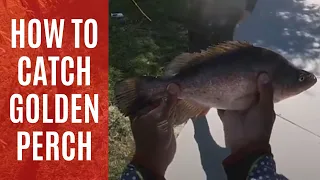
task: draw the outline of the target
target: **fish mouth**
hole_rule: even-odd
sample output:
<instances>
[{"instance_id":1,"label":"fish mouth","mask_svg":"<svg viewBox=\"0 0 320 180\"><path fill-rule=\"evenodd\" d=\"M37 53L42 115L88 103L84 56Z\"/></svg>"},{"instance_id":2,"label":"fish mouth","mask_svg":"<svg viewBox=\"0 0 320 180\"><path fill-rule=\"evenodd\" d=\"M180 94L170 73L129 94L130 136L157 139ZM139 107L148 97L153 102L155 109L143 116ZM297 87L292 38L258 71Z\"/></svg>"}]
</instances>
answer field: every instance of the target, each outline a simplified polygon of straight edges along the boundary
<instances>
[{"instance_id":1,"label":"fish mouth","mask_svg":"<svg viewBox=\"0 0 320 180\"><path fill-rule=\"evenodd\" d=\"M316 75L315 75L312 73L308 73L307 77L306 75L307 84L309 84L309 88L316 84L318 80Z\"/></svg>"},{"instance_id":2,"label":"fish mouth","mask_svg":"<svg viewBox=\"0 0 320 180\"><path fill-rule=\"evenodd\" d=\"M318 80L316 76L314 75L310 75L309 77L309 81L307 86L305 90L301 91L303 92L309 89L314 86L317 82Z\"/></svg>"},{"instance_id":3,"label":"fish mouth","mask_svg":"<svg viewBox=\"0 0 320 180\"><path fill-rule=\"evenodd\" d=\"M302 71L302 72L305 76L306 79L309 84L311 84L311 86L312 86L317 83L318 80L316 75L313 73L303 70Z\"/></svg>"},{"instance_id":4,"label":"fish mouth","mask_svg":"<svg viewBox=\"0 0 320 180\"><path fill-rule=\"evenodd\" d=\"M312 74L309 76L309 81L307 86L303 89L300 90L302 91L297 94L299 94L308 90L314 86L317 82L318 80L316 76Z\"/></svg>"},{"instance_id":5,"label":"fish mouth","mask_svg":"<svg viewBox=\"0 0 320 180\"><path fill-rule=\"evenodd\" d=\"M318 80L316 76L312 74L310 78L312 82L312 86L316 84Z\"/></svg>"}]
</instances>

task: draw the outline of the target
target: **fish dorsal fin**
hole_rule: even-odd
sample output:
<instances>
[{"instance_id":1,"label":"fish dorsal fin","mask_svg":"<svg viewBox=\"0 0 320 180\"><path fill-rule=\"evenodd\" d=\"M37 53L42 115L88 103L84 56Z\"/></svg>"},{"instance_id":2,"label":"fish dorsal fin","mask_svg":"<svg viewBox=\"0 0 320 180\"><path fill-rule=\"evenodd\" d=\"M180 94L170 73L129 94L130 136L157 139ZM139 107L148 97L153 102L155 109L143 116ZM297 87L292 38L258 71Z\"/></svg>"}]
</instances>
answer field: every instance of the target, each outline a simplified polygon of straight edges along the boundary
<instances>
[{"instance_id":1,"label":"fish dorsal fin","mask_svg":"<svg viewBox=\"0 0 320 180\"><path fill-rule=\"evenodd\" d=\"M202 51L201 52L202 56L206 57L210 57L210 58L221 55L222 54L231 52L239 50L246 48L253 47L253 45L245 41L228 41L221 43L215 46L211 46L206 49L208 50Z\"/></svg>"},{"instance_id":2,"label":"fish dorsal fin","mask_svg":"<svg viewBox=\"0 0 320 180\"><path fill-rule=\"evenodd\" d=\"M165 69L165 76L173 76L178 73L181 69L182 68L189 65L191 62L196 60L198 56L199 58L201 54L202 53L182 53L174 58L168 65Z\"/></svg>"},{"instance_id":3,"label":"fish dorsal fin","mask_svg":"<svg viewBox=\"0 0 320 180\"><path fill-rule=\"evenodd\" d=\"M213 60L213 58L223 54L228 53L246 48L253 47L253 45L245 41L226 41L215 46L211 46L206 49L207 50L201 50L201 52L191 53L183 53L179 55L175 58L168 65L165 69L165 76L173 76L181 71L182 69L187 68L195 64L201 63L201 62L209 60Z\"/></svg>"}]
</instances>

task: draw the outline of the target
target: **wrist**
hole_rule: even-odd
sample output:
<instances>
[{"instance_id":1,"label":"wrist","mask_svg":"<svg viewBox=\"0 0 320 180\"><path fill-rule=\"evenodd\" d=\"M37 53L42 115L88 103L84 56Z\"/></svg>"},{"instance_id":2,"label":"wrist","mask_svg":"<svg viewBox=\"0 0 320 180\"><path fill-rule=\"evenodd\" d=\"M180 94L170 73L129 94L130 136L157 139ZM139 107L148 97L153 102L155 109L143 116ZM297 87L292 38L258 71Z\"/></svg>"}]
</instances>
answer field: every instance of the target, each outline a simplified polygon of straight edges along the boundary
<instances>
[{"instance_id":1,"label":"wrist","mask_svg":"<svg viewBox=\"0 0 320 180\"><path fill-rule=\"evenodd\" d=\"M252 164L259 158L264 155L268 155L273 156L271 151L271 147L269 143L251 143L231 153L231 155L226 158L223 162L223 166L228 177L228 179L246 179L246 175L247 176Z\"/></svg>"},{"instance_id":2,"label":"wrist","mask_svg":"<svg viewBox=\"0 0 320 180\"><path fill-rule=\"evenodd\" d=\"M130 164L133 164L141 173L145 178L146 179L154 179L158 180L165 179L164 177L165 171L167 167L161 167L162 163L158 163L153 160L155 159L151 157L147 157L145 154L135 153Z\"/></svg>"},{"instance_id":3,"label":"wrist","mask_svg":"<svg viewBox=\"0 0 320 180\"><path fill-rule=\"evenodd\" d=\"M269 144L269 140L261 140L257 141L253 141L244 143L240 143L237 145L232 146L230 147L231 151L231 154L236 154L240 152L246 152L255 151L257 149L266 148L270 146Z\"/></svg>"},{"instance_id":4,"label":"wrist","mask_svg":"<svg viewBox=\"0 0 320 180\"><path fill-rule=\"evenodd\" d=\"M252 142L237 148L232 148L231 151L231 155L224 160L224 163L228 164L237 161L239 161L246 158L248 156L252 154L271 154L271 147L269 143L267 142Z\"/></svg>"}]
</instances>

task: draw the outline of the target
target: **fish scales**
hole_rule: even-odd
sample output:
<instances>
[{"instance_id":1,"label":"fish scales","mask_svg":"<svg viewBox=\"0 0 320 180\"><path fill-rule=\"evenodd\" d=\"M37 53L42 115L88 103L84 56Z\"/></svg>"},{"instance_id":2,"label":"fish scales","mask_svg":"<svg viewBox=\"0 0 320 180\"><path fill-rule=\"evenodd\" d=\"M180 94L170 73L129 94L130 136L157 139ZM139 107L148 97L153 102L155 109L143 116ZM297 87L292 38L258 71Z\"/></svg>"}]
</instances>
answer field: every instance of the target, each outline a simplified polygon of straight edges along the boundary
<instances>
[{"instance_id":1,"label":"fish scales","mask_svg":"<svg viewBox=\"0 0 320 180\"><path fill-rule=\"evenodd\" d=\"M148 101L166 97L165 91L167 86L172 83L179 85L181 91L178 97L179 102L171 113L169 118L174 118L177 123L186 122L189 118L197 116L207 109L213 108L233 110L242 110L246 109L256 100L257 88L256 79L259 73L266 71L272 80L274 89L274 103L299 94L313 86L317 81L315 75L296 67L279 54L270 50L260 47L256 47L246 42L230 41L218 45L214 47L210 47L206 50L199 53L183 53L175 58L165 69L165 75L161 77L148 77L130 78L116 84L116 98L119 109L125 114L130 114L138 103L142 104Z\"/></svg>"}]
</instances>

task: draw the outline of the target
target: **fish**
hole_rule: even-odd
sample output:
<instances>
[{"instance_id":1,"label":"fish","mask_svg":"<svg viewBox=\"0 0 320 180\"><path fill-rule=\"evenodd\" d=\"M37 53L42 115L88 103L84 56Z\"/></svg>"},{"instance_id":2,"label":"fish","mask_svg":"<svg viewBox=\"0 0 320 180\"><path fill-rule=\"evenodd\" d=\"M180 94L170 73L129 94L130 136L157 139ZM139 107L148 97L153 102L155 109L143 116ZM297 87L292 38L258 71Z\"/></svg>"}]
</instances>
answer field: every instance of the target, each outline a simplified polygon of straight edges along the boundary
<instances>
[{"instance_id":1,"label":"fish","mask_svg":"<svg viewBox=\"0 0 320 180\"><path fill-rule=\"evenodd\" d=\"M295 66L280 54L264 47L259 47L245 41L227 41L208 48L200 52L190 53L186 52L181 54L176 57L165 67L165 71L163 76L154 77L150 76L144 76L128 78L116 83L115 88L115 96L116 104L122 113L126 115L132 114L146 102L151 102L161 98L167 98L166 89L168 85L173 83L179 86L180 90L177 103L170 112L169 119L173 120L176 125L184 123L189 119L197 116L211 108L230 110L244 110L249 108L253 103L257 101L257 78L260 73L267 73L271 80L274 90L274 104L297 95L307 90L317 83L317 78L313 73L306 71Z\"/></svg>"}]
</instances>

